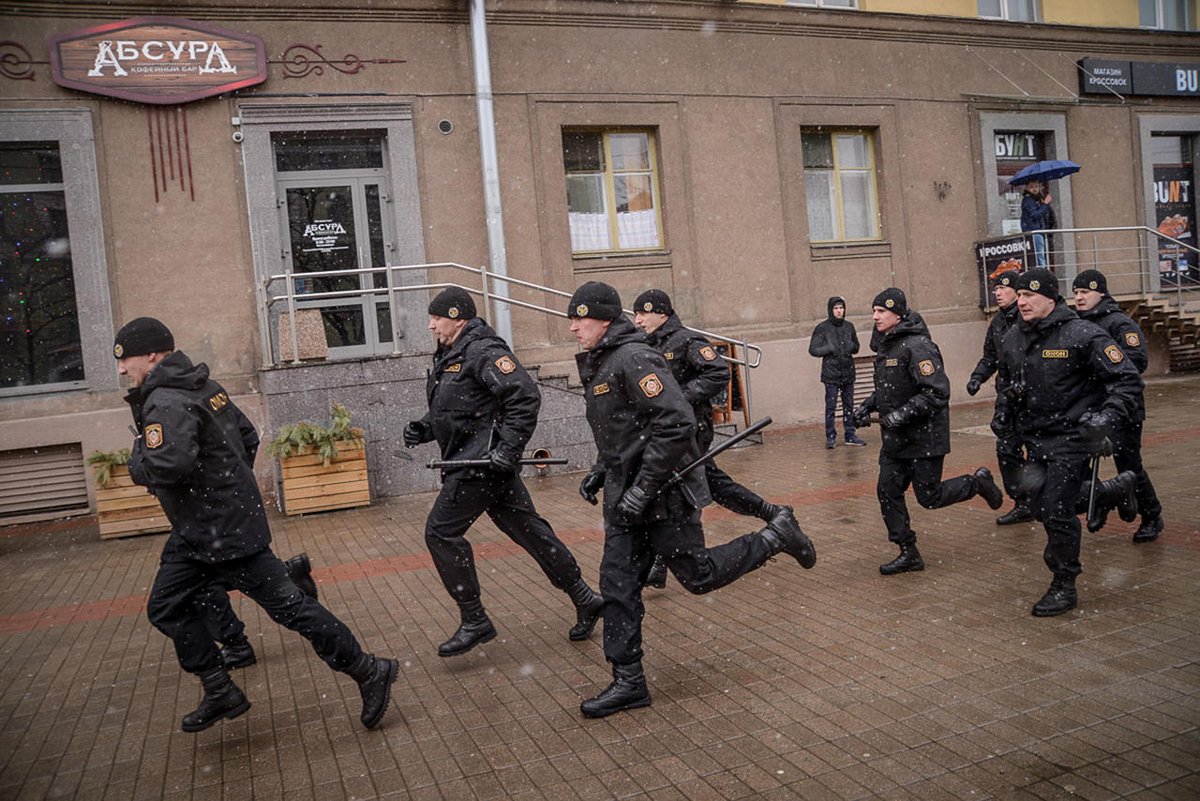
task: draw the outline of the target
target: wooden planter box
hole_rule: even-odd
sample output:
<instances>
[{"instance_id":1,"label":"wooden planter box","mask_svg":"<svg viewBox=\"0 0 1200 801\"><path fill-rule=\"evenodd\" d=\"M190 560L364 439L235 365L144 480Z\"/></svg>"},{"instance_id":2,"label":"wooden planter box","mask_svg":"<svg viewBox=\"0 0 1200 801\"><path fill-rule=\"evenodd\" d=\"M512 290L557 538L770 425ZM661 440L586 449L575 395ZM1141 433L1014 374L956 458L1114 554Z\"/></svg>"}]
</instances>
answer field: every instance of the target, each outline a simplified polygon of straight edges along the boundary
<instances>
[{"instance_id":1,"label":"wooden planter box","mask_svg":"<svg viewBox=\"0 0 1200 801\"><path fill-rule=\"evenodd\" d=\"M280 460L282 477L284 509L288 516L328 510L366 506L370 504L370 497L365 449L350 442L337 442L337 459L326 467L318 454L295 455Z\"/></svg>"},{"instance_id":2,"label":"wooden planter box","mask_svg":"<svg viewBox=\"0 0 1200 801\"><path fill-rule=\"evenodd\" d=\"M110 481L106 487L96 487L96 495L101 539L105 539L138 535L147 533L169 531L171 526L157 498L147 492L146 488L133 483L126 466L113 466Z\"/></svg>"}]
</instances>

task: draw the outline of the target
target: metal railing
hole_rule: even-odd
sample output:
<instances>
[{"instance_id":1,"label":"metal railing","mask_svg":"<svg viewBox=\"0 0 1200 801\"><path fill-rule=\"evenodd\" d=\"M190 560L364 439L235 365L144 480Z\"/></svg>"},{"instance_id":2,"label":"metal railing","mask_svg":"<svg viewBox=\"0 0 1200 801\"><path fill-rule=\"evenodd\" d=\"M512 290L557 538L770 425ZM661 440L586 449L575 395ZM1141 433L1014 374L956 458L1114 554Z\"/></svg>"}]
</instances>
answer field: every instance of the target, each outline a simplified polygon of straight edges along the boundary
<instances>
[{"instance_id":1,"label":"metal railing","mask_svg":"<svg viewBox=\"0 0 1200 801\"><path fill-rule=\"evenodd\" d=\"M291 364L301 364L296 312L312 301L364 299L370 296L384 296L388 301L394 355L401 355L396 298L405 292L424 292L454 287L482 297L484 309L494 300L513 306L567 319L566 312L492 291L492 282L501 281L507 286L515 286L566 299L572 297L570 293L478 268L451 262L414 265L395 265L347 270L281 273L265 277L258 288L263 313L259 314L260 337L264 347L262 367L269 368L284 360L282 352L278 363L275 359L275 343L271 334L272 309L279 304L286 304L291 342ZM727 362L745 367L742 400L747 418L753 420L749 369L760 367L763 351L760 347L740 338L689 327L703 336L741 347L742 358L721 354ZM302 280L359 276L366 283L374 283L373 276L383 274L385 286L320 292L296 292L296 282ZM428 283L422 279L432 270L447 270L464 272L479 278L479 289L449 281ZM404 283L403 276L420 273L422 283ZM271 289L282 283L282 293ZM626 314L634 314L633 310L625 309Z\"/></svg>"}]
</instances>

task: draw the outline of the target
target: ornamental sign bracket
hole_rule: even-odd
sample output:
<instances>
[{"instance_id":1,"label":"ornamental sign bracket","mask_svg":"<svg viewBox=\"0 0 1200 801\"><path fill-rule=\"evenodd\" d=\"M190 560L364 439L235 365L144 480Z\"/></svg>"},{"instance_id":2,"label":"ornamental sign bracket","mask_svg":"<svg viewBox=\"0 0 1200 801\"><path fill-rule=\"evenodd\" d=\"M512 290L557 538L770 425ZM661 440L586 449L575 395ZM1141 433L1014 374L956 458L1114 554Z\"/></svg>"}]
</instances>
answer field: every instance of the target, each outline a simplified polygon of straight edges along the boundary
<instances>
[{"instance_id":1,"label":"ornamental sign bracket","mask_svg":"<svg viewBox=\"0 0 1200 801\"><path fill-rule=\"evenodd\" d=\"M51 71L54 82L63 87L140 103L164 105L181 104L263 83L267 76L267 57L263 38L181 18L150 16L122 20L49 37Z\"/></svg>"}]
</instances>

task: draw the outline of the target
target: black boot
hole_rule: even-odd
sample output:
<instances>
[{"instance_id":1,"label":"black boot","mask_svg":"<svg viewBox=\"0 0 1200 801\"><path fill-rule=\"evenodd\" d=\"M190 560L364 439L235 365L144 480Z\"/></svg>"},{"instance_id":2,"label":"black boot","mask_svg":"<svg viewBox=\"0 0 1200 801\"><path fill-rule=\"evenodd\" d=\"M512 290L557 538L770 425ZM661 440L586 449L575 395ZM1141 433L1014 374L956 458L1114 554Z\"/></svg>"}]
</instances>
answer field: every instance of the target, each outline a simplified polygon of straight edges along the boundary
<instances>
[{"instance_id":1,"label":"black boot","mask_svg":"<svg viewBox=\"0 0 1200 801\"><path fill-rule=\"evenodd\" d=\"M222 664L226 671L250 666L256 664L256 655L247 638L244 635L237 639L232 638L223 644L220 653Z\"/></svg>"},{"instance_id":2,"label":"black boot","mask_svg":"<svg viewBox=\"0 0 1200 801\"><path fill-rule=\"evenodd\" d=\"M1004 498L1003 492L996 484L990 470L986 467L979 467L972 475L975 490L988 504L991 509L997 510L1002 506Z\"/></svg>"},{"instance_id":3,"label":"black boot","mask_svg":"<svg viewBox=\"0 0 1200 801\"><path fill-rule=\"evenodd\" d=\"M1034 516L1032 511L1018 502L1011 511L996 518L996 523L1001 526L1017 524L1032 520Z\"/></svg>"},{"instance_id":4,"label":"black boot","mask_svg":"<svg viewBox=\"0 0 1200 801\"><path fill-rule=\"evenodd\" d=\"M382 720L390 703L391 685L397 680L399 667L397 660L380 658L364 652L346 673L358 683L362 701L361 722L368 730L373 728Z\"/></svg>"},{"instance_id":5,"label":"black boot","mask_svg":"<svg viewBox=\"0 0 1200 801\"><path fill-rule=\"evenodd\" d=\"M222 719L234 719L250 709L251 704L241 690L233 682L224 668L217 668L200 676L205 694L196 710L182 717L182 731L192 733L202 731L209 728Z\"/></svg>"},{"instance_id":6,"label":"black boot","mask_svg":"<svg viewBox=\"0 0 1200 801\"><path fill-rule=\"evenodd\" d=\"M1131 522L1137 518L1136 475L1131 471L1124 471L1112 479L1101 481L1095 490L1095 498L1092 510L1087 520L1088 532L1096 532L1104 527L1109 511L1115 508L1123 521ZM1088 497L1091 492L1091 481L1083 484L1083 494L1078 504L1086 510Z\"/></svg>"},{"instance_id":7,"label":"black boot","mask_svg":"<svg viewBox=\"0 0 1200 801\"><path fill-rule=\"evenodd\" d=\"M761 503L759 504L754 516L768 523L778 515L785 507L771 503L763 499Z\"/></svg>"},{"instance_id":8,"label":"black boot","mask_svg":"<svg viewBox=\"0 0 1200 801\"><path fill-rule=\"evenodd\" d=\"M1032 615L1040 617L1055 616L1064 613L1077 607L1077 595L1073 576L1061 577L1056 576L1045 594L1035 605L1032 609Z\"/></svg>"},{"instance_id":9,"label":"black boot","mask_svg":"<svg viewBox=\"0 0 1200 801\"><path fill-rule=\"evenodd\" d=\"M655 555L645 581L645 585L661 589L666 587L667 568L663 559L661 556Z\"/></svg>"},{"instance_id":10,"label":"black boot","mask_svg":"<svg viewBox=\"0 0 1200 801\"><path fill-rule=\"evenodd\" d=\"M613 682L603 691L593 698L583 701L580 708L583 715L590 718L599 718L624 710L646 707L652 703L640 662L636 662L628 665L614 665L612 670Z\"/></svg>"},{"instance_id":11,"label":"black boot","mask_svg":"<svg viewBox=\"0 0 1200 801\"><path fill-rule=\"evenodd\" d=\"M1156 540L1164 528L1164 522L1160 514L1151 520L1147 520L1143 518L1141 525L1133 536L1133 542L1138 543L1144 543Z\"/></svg>"},{"instance_id":12,"label":"black boot","mask_svg":"<svg viewBox=\"0 0 1200 801\"><path fill-rule=\"evenodd\" d=\"M766 528L759 532L769 547L772 555L785 553L793 557L804 569L812 569L817 559L814 545L800 527L794 516L791 507L783 506Z\"/></svg>"},{"instance_id":13,"label":"black boot","mask_svg":"<svg viewBox=\"0 0 1200 801\"><path fill-rule=\"evenodd\" d=\"M303 593L314 600L318 600L318 591L315 582L311 576L311 562L306 553L302 553L285 561L284 563L290 578Z\"/></svg>"},{"instance_id":14,"label":"black boot","mask_svg":"<svg viewBox=\"0 0 1200 801\"><path fill-rule=\"evenodd\" d=\"M573 641L581 641L589 637L602 613L604 605L604 599L592 590L582 578L567 592L576 608L577 618L576 624L569 630L569 639Z\"/></svg>"},{"instance_id":15,"label":"black boot","mask_svg":"<svg viewBox=\"0 0 1200 801\"><path fill-rule=\"evenodd\" d=\"M460 603L461 625L450 639L440 645L438 649L438 656L447 657L462 654L481 644L496 638L496 631L479 600Z\"/></svg>"},{"instance_id":16,"label":"black boot","mask_svg":"<svg viewBox=\"0 0 1200 801\"><path fill-rule=\"evenodd\" d=\"M905 572L912 572L924 570L925 565L914 541L901 546L901 551L897 558L879 567L880 573L884 575L892 575Z\"/></svg>"}]
</instances>

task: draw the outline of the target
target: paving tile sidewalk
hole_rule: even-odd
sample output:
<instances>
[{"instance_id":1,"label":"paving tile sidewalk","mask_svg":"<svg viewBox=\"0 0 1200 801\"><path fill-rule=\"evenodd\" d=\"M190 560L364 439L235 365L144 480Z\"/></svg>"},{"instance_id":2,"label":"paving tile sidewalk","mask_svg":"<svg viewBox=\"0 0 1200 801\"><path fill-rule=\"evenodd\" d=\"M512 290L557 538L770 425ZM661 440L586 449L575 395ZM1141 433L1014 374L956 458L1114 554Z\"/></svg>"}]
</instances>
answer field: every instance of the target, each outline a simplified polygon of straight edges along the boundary
<instances>
[{"instance_id":1,"label":"paving tile sidewalk","mask_svg":"<svg viewBox=\"0 0 1200 801\"><path fill-rule=\"evenodd\" d=\"M93 519L0 529L0 799L606 799L1200 799L1200 378L1172 378L1150 384L1145 458L1166 509L1167 532L1153 545L1132 545L1132 526L1115 519L1098 535L1085 535L1079 609L1060 618L1034 619L1028 612L1050 580L1041 558L1045 534L1035 525L999 528L982 500L930 512L909 501L928 568L923 573L881 578L876 566L892 557L874 495L879 431L864 431L870 447L825 449L821 430L772 431L764 446L735 451L720 460L726 471L771 499L790 502L818 546L819 564L808 572L782 559L707 597L690 596L672 579L664 591L647 590L646 666L654 701L649 709L584 721L577 705L609 680L599 641L568 642L574 611L529 559L485 521L472 532L485 601L501 636L459 659L438 659L434 649L456 625L456 613L431 566L421 535L432 494L390 500L365 509L273 521L277 554L310 553L323 599L370 649L402 659L393 710L376 732L361 729L354 682L325 668L300 637L275 625L255 605L236 596L260 662L234 675L254 703L249 713L194 736L178 731L179 718L199 700L198 682L179 671L170 642L145 621L144 606L163 536L100 542ZM537 506L574 550L589 580L595 582L602 548L598 511L577 498L578 475L528 479ZM955 408L947 476L995 462L986 404ZM710 509L705 522L712 543L754 528L754 522Z\"/></svg>"}]
</instances>

